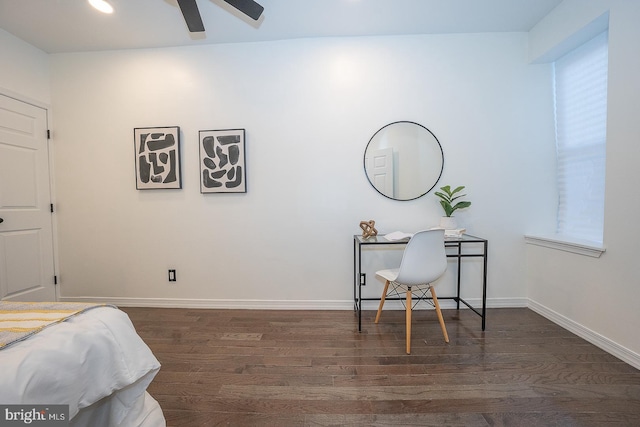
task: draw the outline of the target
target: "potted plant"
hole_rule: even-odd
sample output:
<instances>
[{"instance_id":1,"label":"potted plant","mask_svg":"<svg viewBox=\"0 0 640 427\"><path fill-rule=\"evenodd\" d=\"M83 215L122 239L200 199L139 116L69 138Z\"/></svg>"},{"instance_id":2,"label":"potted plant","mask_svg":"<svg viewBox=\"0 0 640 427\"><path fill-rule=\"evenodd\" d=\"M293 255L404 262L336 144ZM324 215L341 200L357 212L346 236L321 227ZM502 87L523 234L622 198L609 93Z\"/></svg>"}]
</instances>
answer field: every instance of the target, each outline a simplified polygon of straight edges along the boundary
<instances>
[{"instance_id":1,"label":"potted plant","mask_svg":"<svg viewBox=\"0 0 640 427\"><path fill-rule=\"evenodd\" d=\"M466 196L466 194L459 194L466 186L459 186L452 190L451 191L451 186L447 185L440 188L441 191L436 191L435 194L440 199L440 203L444 211L445 216L441 218L440 227L447 229L456 229L456 221L452 214L458 209L466 208L470 206L472 202L466 201L456 201L459 199Z\"/></svg>"}]
</instances>

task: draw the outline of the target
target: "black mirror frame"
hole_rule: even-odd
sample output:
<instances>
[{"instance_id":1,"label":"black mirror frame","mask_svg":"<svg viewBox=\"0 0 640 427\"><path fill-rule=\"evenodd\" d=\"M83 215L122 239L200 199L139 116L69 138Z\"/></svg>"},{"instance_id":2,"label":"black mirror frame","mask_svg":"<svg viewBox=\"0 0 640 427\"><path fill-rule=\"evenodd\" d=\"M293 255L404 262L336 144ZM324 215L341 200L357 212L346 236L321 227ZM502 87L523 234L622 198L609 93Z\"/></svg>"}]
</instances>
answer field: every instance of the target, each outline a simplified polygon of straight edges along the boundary
<instances>
[{"instance_id":1,"label":"black mirror frame","mask_svg":"<svg viewBox=\"0 0 640 427\"><path fill-rule=\"evenodd\" d=\"M388 124L382 127L373 134L366 146L363 157L363 168L367 179L369 183L378 193L391 200L406 201L415 200L427 194L436 187L442 175L444 167L444 153L439 140L428 128L418 123L410 121L397 121ZM415 197L407 199L401 199L388 196L377 189L369 177L366 170L366 153L371 143L378 134L388 127L400 123L412 124L421 127L433 136L438 145L442 159L442 164L437 178L429 189L423 193Z\"/></svg>"}]
</instances>

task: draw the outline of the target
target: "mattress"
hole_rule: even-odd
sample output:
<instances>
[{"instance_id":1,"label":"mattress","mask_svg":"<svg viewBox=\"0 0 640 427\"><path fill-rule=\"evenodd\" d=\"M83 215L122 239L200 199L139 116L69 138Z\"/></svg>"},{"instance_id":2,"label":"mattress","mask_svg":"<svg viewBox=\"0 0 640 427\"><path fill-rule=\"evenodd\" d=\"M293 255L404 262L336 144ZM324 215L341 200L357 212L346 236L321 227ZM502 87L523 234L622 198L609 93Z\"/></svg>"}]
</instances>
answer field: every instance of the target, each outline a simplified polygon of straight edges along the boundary
<instances>
[{"instance_id":1,"label":"mattress","mask_svg":"<svg viewBox=\"0 0 640 427\"><path fill-rule=\"evenodd\" d=\"M24 340L0 350L0 403L5 404L60 404L69 405L70 425L99 427L132 426L158 427L166 424L159 405L145 390L161 367L149 348L138 335L126 313L110 306L94 308L51 326Z\"/></svg>"}]
</instances>

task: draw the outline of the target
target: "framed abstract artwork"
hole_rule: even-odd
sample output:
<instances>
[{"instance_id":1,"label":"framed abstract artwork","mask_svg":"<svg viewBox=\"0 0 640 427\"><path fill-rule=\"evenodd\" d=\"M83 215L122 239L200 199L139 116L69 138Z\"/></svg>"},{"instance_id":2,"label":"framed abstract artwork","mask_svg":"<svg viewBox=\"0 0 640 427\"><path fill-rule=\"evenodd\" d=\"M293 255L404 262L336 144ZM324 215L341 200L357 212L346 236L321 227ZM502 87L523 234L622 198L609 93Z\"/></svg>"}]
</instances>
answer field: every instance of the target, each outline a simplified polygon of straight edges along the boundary
<instances>
[{"instance_id":1,"label":"framed abstract artwork","mask_svg":"<svg viewBox=\"0 0 640 427\"><path fill-rule=\"evenodd\" d=\"M136 176L136 186L137 190L156 189L182 189L180 159L180 128L177 126L167 127L134 128L134 133Z\"/></svg>"},{"instance_id":2,"label":"framed abstract artwork","mask_svg":"<svg viewBox=\"0 0 640 427\"><path fill-rule=\"evenodd\" d=\"M199 132L200 168L200 183L201 193L247 193L246 177L245 134L245 129L230 129L228 130L208 130Z\"/></svg>"}]
</instances>

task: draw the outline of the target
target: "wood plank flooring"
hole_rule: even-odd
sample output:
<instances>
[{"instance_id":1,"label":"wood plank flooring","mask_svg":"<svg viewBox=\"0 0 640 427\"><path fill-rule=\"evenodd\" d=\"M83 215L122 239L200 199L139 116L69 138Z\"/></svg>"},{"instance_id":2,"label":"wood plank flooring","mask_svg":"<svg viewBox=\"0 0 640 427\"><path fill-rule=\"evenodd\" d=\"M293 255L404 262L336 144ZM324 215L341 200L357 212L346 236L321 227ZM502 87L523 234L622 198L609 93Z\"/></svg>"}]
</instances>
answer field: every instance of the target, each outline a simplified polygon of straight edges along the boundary
<instances>
[{"instance_id":1,"label":"wood plank flooring","mask_svg":"<svg viewBox=\"0 0 640 427\"><path fill-rule=\"evenodd\" d=\"M363 312L363 332L357 332L357 317L352 311L297 311L122 308L130 316L137 330L163 365L148 390L162 407L169 426L599 426L640 426L640 371L630 366L527 309L488 309L486 332L481 331L480 318L468 310L443 310L451 343L445 344L434 310L414 310L411 356L405 354L404 311L384 311L378 326L373 323L375 311Z\"/></svg>"}]
</instances>

